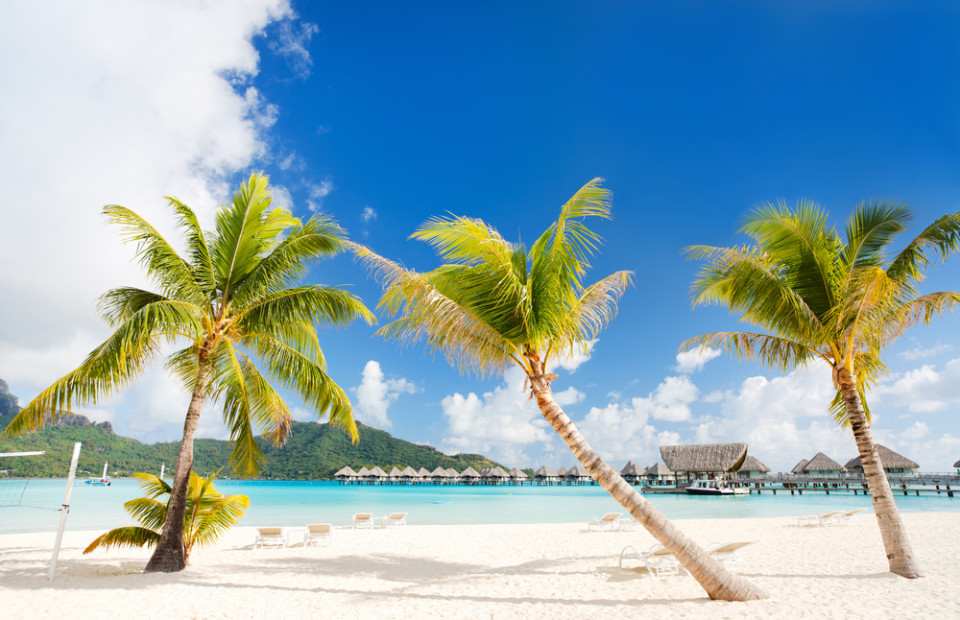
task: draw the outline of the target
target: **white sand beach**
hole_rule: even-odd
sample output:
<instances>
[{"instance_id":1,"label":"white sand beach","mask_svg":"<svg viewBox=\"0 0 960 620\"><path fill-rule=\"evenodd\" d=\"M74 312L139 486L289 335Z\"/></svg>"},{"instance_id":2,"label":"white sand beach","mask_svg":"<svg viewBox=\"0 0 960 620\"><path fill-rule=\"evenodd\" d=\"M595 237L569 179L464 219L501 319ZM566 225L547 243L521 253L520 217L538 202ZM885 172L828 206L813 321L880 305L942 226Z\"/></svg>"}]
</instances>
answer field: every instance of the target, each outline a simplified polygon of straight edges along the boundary
<instances>
[{"instance_id":1,"label":"white sand beach","mask_svg":"<svg viewBox=\"0 0 960 620\"><path fill-rule=\"evenodd\" d=\"M795 519L685 520L678 524L701 543L741 540L758 540L740 553L757 573L751 577L771 595L765 602L733 603L710 601L691 576L652 578L642 569L618 569L618 552L628 544L644 549L655 542L646 532L587 532L586 524L409 526L405 528L363 530L337 529L334 547L254 549L255 528L236 528L215 548L195 550L189 569L177 574L141 574L147 551L112 551L81 555L82 548L100 532L67 533L55 582L46 581L54 534L0 535L0 610L4 619L52 616L75 618L419 618L630 618L635 617L742 618L960 618L960 513L903 514L926 579L906 580L888 573L874 515L858 515L850 525L826 528L797 528Z\"/></svg>"}]
</instances>

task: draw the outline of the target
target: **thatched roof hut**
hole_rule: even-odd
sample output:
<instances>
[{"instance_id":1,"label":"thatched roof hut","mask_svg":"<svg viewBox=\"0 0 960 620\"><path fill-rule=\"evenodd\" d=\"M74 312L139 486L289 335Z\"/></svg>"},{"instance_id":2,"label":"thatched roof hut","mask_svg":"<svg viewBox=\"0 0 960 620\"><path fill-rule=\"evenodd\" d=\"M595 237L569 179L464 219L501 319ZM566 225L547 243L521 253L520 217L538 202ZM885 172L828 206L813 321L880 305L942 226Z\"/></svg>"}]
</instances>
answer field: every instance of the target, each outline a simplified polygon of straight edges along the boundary
<instances>
[{"instance_id":1,"label":"thatched roof hut","mask_svg":"<svg viewBox=\"0 0 960 620\"><path fill-rule=\"evenodd\" d=\"M631 460L624 466L624 467L620 472L622 476L627 477L635 477L642 476L645 472L645 470L637 465Z\"/></svg>"},{"instance_id":2,"label":"thatched roof hut","mask_svg":"<svg viewBox=\"0 0 960 620\"><path fill-rule=\"evenodd\" d=\"M402 477L407 478L417 478L418 476L417 472L407 465L401 473Z\"/></svg>"},{"instance_id":3,"label":"thatched roof hut","mask_svg":"<svg viewBox=\"0 0 960 620\"><path fill-rule=\"evenodd\" d=\"M434 478L446 478L450 477L449 473L443 468L438 466L434 471L429 474Z\"/></svg>"},{"instance_id":4,"label":"thatched roof hut","mask_svg":"<svg viewBox=\"0 0 960 620\"><path fill-rule=\"evenodd\" d=\"M417 476L421 478L429 478L432 474L422 466L417 472Z\"/></svg>"},{"instance_id":5,"label":"thatched roof hut","mask_svg":"<svg viewBox=\"0 0 960 620\"><path fill-rule=\"evenodd\" d=\"M539 479L556 478L558 477L558 473L549 468L545 466L543 466L534 472L534 476Z\"/></svg>"},{"instance_id":6,"label":"thatched roof hut","mask_svg":"<svg viewBox=\"0 0 960 620\"><path fill-rule=\"evenodd\" d=\"M446 472L447 473L449 478L456 479L460 478L460 473L456 470L453 468L448 468L447 467Z\"/></svg>"},{"instance_id":7,"label":"thatched roof hut","mask_svg":"<svg viewBox=\"0 0 960 620\"><path fill-rule=\"evenodd\" d=\"M402 472L395 466L391 468L391 469L387 475L391 478L399 478L402 476Z\"/></svg>"},{"instance_id":8,"label":"thatched roof hut","mask_svg":"<svg viewBox=\"0 0 960 620\"><path fill-rule=\"evenodd\" d=\"M557 470L556 475L559 477L565 477L567 474L567 469L563 467L561 467Z\"/></svg>"},{"instance_id":9,"label":"thatched roof hut","mask_svg":"<svg viewBox=\"0 0 960 620\"><path fill-rule=\"evenodd\" d=\"M877 444L878 453L884 470L888 473L902 473L911 474L916 472L920 466L917 463L880 444ZM847 461L846 468L857 473L862 473L861 458L858 456Z\"/></svg>"},{"instance_id":10,"label":"thatched roof hut","mask_svg":"<svg viewBox=\"0 0 960 620\"><path fill-rule=\"evenodd\" d=\"M649 477L662 477L669 476L674 473L662 463L658 462L645 469L643 474Z\"/></svg>"},{"instance_id":11,"label":"thatched roof hut","mask_svg":"<svg viewBox=\"0 0 960 620\"><path fill-rule=\"evenodd\" d=\"M365 477L370 475L370 471L365 467L361 467L361 469L355 474L359 477Z\"/></svg>"},{"instance_id":12,"label":"thatched roof hut","mask_svg":"<svg viewBox=\"0 0 960 620\"><path fill-rule=\"evenodd\" d=\"M591 477L587 470L583 466L579 464L569 469L568 469L564 475L564 477L578 479L587 479Z\"/></svg>"},{"instance_id":13,"label":"thatched roof hut","mask_svg":"<svg viewBox=\"0 0 960 620\"><path fill-rule=\"evenodd\" d=\"M335 473L335 477L342 478L340 477L352 478L357 477L358 474L349 466L345 466Z\"/></svg>"},{"instance_id":14,"label":"thatched roof hut","mask_svg":"<svg viewBox=\"0 0 960 620\"><path fill-rule=\"evenodd\" d=\"M484 477L496 479L503 479L508 477L508 473L498 466L496 467L485 469L486 473Z\"/></svg>"},{"instance_id":15,"label":"thatched roof hut","mask_svg":"<svg viewBox=\"0 0 960 620\"><path fill-rule=\"evenodd\" d=\"M806 459L801 459L794 467L791 471L791 473L796 474L802 474L805 468L810 461Z\"/></svg>"},{"instance_id":16,"label":"thatched roof hut","mask_svg":"<svg viewBox=\"0 0 960 620\"><path fill-rule=\"evenodd\" d=\"M468 466L464 471L459 474L459 478L471 478L475 479L480 477L480 475L475 469L470 466Z\"/></svg>"},{"instance_id":17,"label":"thatched roof hut","mask_svg":"<svg viewBox=\"0 0 960 620\"><path fill-rule=\"evenodd\" d=\"M755 472L768 473L772 470L755 457L748 454L740 468L739 471L746 472Z\"/></svg>"},{"instance_id":18,"label":"thatched roof hut","mask_svg":"<svg viewBox=\"0 0 960 620\"><path fill-rule=\"evenodd\" d=\"M953 467L958 468L960 468L960 460L957 461L957 462L953 464Z\"/></svg>"},{"instance_id":19,"label":"thatched roof hut","mask_svg":"<svg viewBox=\"0 0 960 620\"><path fill-rule=\"evenodd\" d=\"M367 477L378 478L383 478L387 476L387 475L379 466L375 466L369 470L366 475Z\"/></svg>"},{"instance_id":20,"label":"thatched roof hut","mask_svg":"<svg viewBox=\"0 0 960 620\"><path fill-rule=\"evenodd\" d=\"M803 469L803 473L812 474L837 473L846 471L847 469L820 451L809 461Z\"/></svg>"},{"instance_id":21,"label":"thatched roof hut","mask_svg":"<svg viewBox=\"0 0 960 620\"><path fill-rule=\"evenodd\" d=\"M729 444L705 444L670 446L661 446L660 450L662 458L667 467L674 472L693 473L718 473L736 471L742 464L746 457L747 443L731 443Z\"/></svg>"},{"instance_id":22,"label":"thatched roof hut","mask_svg":"<svg viewBox=\"0 0 960 620\"><path fill-rule=\"evenodd\" d=\"M508 473L510 478L520 480L527 479L528 477L523 471L516 467L513 467Z\"/></svg>"}]
</instances>

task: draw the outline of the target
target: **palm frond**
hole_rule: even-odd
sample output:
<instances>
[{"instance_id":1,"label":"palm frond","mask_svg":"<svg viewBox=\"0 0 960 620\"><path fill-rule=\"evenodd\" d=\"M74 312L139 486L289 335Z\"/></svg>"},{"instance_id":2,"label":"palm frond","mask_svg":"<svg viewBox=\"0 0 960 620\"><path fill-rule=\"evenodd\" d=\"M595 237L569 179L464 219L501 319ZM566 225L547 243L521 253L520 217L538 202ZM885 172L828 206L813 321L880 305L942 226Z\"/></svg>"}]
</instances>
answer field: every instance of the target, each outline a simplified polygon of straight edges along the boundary
<instances>
[{"instance_id":1,"label":"palm frond","mask_svg":"<svg viewBox=\"0 0 960 620\"><path fill-rule=\"evenodd\" d=\"M134 499L124 503L124 509L140 523L145 528L158 532L160 532L166 520L167 512L167 503L148 497Z\"/></svg>"},{"instance_id":2,"label":"palm frond","mask_svg":"<svg viewBox=\"0 0 960 620\"><path fill-rule=\"evenodd\" d=\"M745 332L716 332L691 338L683 342L680 347L680 351L686 351L716 347L741 359L750 360L757 360L766 365L786 370L808 361L822 356L801 343L771 335Z\"/></svg>"},{"instance_id":3,"label":"palm frond","mask_svg":"<svg viewBox=\"0 0 960 620\"><path fill-rule=\"evenodd\" d=\"M632 284L633 272L625 271L618 271L587 287L583 292L575 305L569 310L558 333L559 336L553 344L553 348L560 353L566 352L570 353L577 344L585 343L594 339L616 315L619 301L627 288Z\"/></svg>"},{"instance_id":4,"label":"palm frond","mask_svg":"<svg viewBox=\"0 0 960 620\"><path fill-rule=\"evenodd\" d=\"M142 473L134 473L134 477L138 480L141 488L148 498L155 499L160 496L170 494L172 490L170 485L159 477L152 474Z\"/></svg>"},{"instance_id":5,"label":"palm frond","mask_svg":"<svg viewBox=\"0 0 960 620\"><path fill-rule=\"evenodd\" d=\"M241 331L273 333L282 328L283 324L288 322L329 323L336 325L346 325L360 317L369 324L375 323L375 318L358 297L340 289L315 285L306 285L301 287L289 288L270 295L239 311L236 315Z\"/></svg>"},{"instance_id":6,"label":"palm frond","mask_svg":"<svg viewBox=\"0 0 960 620\"><path fill-rule=\"evenodd\" d=\"M192 536L193 543L198 544L202 547L213 543L220 538L233 526L239 522L249 507L249 497L245 495L230 495L232 496L221 497L212 502L204 511L199 514L194 524L195 529Z\"/></svg>"},{"instance_id":7,"label":"palm frond","mask_svg":"<svg viewBox=\"0 0 960 620\"><path fill-rule=\"evenodd\" d=\"M847 222L846 231L847 242L840 257L848 271L865 267L877 267L885 263L884 251L897 234L904 231L911 218L911 212L905 204L894 204L881 201L879 202L862 202L856 206L853 213Z\"/></svg>"},{"instance_id":8,"label":"palm frond","mask_svg":"<svg viewBox=\"0 0 960 620\"><path fill-rule=\"evenodd\" d=\"M167 200L176 213L180 227L186 237L187 247L190 253L190 264L194 279L200 289L204 293L208 300L214 300L217 287L212 257L206 239L195 212L191 208L175 198L168 196Z\"/></svg>"},{"instance_id":9,"label":"palm frond","mask_svg":"<svg viewBox=\"0 0 960 620\"><path fill-rule=\"evenodd\" d=\"M128 208L118 205L108 205L102 209L109 222L121 227L121 239L125 242L136 243L138 261L161 289L165 297L181 299L196 304L203 303L205 296L198 286L190 265L176 252L172 246L156 229L140 216Z\"/></svg>"},{"instance_id":10,"label":"palm frond","mask_svg":"<svg viewBox=\"0 0 960 620\"><path fill-rule=\"evenodd\" d=\"M97 549L107 549L121 547L141 548L155 545L159 542L160 534L144 528L131 526L111 530L97 538L84 549L83 554L87 554Z\"/></svg>"},{"instance_id":11,"label":"palm frond","mask_svg":"<svg viewBox=\"0 0 960 620\"><path fill-rule=\"evenodd\" d=\"M891 262L887 270L889 277L896 280L918 282L922 279L926 267L938 256L941 261L945 261L948 257L960 248L960 212L952 214L947 214L939 218L927 227L898 254Z\"/></svg>"},{"instance_id":12,"label":"palm frond","mask_svg":"<svg viewBox=\"0 0 960 620\"><path fill-rule=\"evenodd\" d=\"M520 359L521 352L516 345L479 318L475 313L452 300L430 284L428 275L409 271L362 246L354 244L351 248L367 268L372 270L386 290L379 306L392 314L401 314L401 318L382 327L377 333L382 336L408 343L425 342L431 349L441 351L452 365L474 371L480 375L501 371Z\"/></svg>"}]
</instances>

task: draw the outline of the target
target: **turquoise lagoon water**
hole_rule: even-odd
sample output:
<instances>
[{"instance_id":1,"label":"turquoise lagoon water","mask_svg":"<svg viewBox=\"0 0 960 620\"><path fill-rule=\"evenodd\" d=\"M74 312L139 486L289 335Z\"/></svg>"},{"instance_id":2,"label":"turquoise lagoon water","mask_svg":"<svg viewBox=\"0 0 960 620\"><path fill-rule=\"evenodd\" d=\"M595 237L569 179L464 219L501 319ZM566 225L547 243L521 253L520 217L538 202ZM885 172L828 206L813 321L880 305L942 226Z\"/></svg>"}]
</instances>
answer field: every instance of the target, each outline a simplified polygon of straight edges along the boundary
<instances>
[{"instance_id":1,"label":"turquoise lagoon water","mask_svg":"<svg viewBox=\"0 0 960 620\"><path fill-rule=\"evenodd\" d=\"M623 510L600 486L569 487L353 486L323 481L255 481L221 480L215 484L223 494L247 494L252 503L240 526L299 526L314 522L331 522L337 525L348 525L354 512L371 512L378 516L394 512L407 512L409 525L434 524L586 522L605 513ZM647 498L670 519L715 518L790 517L839 509L870 508L870 498L845 494L791 496L780 493L734 497L696 497L685 495L651 494ZM134 524L121 504L141 495L138 483L132 479L117 479L109 488L75 483L67 525L68 530L102 530ZM0 534L52 531L56 528L66 480L29 480L18 507L0 507ZM960 497L932 496L898 496L897 501L902 512L960 512Z\"/></svg>"}]
</instances>

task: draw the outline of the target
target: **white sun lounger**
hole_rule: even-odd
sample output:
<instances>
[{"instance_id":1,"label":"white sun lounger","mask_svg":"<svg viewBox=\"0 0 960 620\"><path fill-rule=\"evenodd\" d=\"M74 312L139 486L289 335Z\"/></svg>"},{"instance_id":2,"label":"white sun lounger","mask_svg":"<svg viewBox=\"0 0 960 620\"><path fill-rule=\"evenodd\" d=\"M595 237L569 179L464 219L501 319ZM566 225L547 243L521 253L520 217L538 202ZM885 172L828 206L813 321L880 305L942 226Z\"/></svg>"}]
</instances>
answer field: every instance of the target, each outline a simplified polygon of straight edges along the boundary
<instances>
[{"instance_id":1,"label":"white sun lounger","mask_svg":"<svg viewBox=\"0 0 960 620\"><path fill-rule=\"evenodd\" d=\"M332 524L328 523L316 523L306 525L307 530L303 543L304 547L315 545L323 541L330 546L333 546L334 538L334 529Z\"/></svg>"},{"instance_id":2,"label":"white sun lounger","mask_svg":"<svg viewBox=\"0 0 960 620\"><path fill-rule=\"evenodd\" d=\"M638 559L643 562L649 574L656 579L663 575L680 575L682 570L680 563L669 550L658 543L645 552L640 552L631 546L624 547L620 554L619 567L623 568L624 559Z\"/></svg>"},{"instance_id":3,"label":"white sun lounger","mask_svg":"<svg viewBox=\"0 0 960 620\"><path fill-rule=\"evenodd\" d=\"M405 518L408 513L401 512L399 513L392 513L382 518L382 527L396 527L405 526L406 524Z\"/></svg>"},{"instance_id":4,"label":"white sun lounger","mask_svg":"<svg viewBox=\"0 0 960 620\"><path fill-rule=\"evenodd\" d=\"M758 541L740 541L721 544L722 543L715 543L709 546L707 550L712 555L722 564L732 567L741 566L751 573L753 573L752 569L746 562L737 552L741 548L755 543Z\"/></svg>"},{"instance_id":5,"label":"white sun lounger","mask_svg":"<svg viewBox=\"0 0 960 620\"><path fill-rule=\"evenodd\" d=\"M836 520L841 524L848 524L856 514L857 514L866 510L863 508L858 508L836 516Z\"/></svg>"},{"instance_id":6,"label":"white sun lounger","mask_svg":"<svg viewBox=\"0 0 960 620\"><path fill-rule=\"evenodd\" d=\"M798 527L825 527L838 525L837 515L840 515L842 511L833 511L820 515L806 515L798 518Z\"/></svg>"},{"instance_id":7,"label":"white sun lounger","mask_svg":"<svg viewBox=\"0 0 960 620\"><path fill-rule=\"evenodd\" d=\"M255 548L274 547L278 547L282 548L287 546L287 538L283 527L257 527L258 534L254 546Z\"/></svg>"},{"instance_id":8,"label":"white sun lounger","mask_svg":"<svg viewBox=\"0 0 960 620\"><path fill-rule=\"evenodd\" d=\"M608 513L599 518L595 518L588 522L588 531L595 528L601 531L610 531L619 530L619 524L616 522L623 513Z\"/></svg>"},{"instance_id":9,"label":"white sun lounger","mask_svg":"<svg viewBox=\"0 0 960 620\"><path fill-rule=\"evenodd\" d=\"M374 518L372 513L354 513L352 523L353 528L374 528Z\"/></svg>"}]
</instances>

